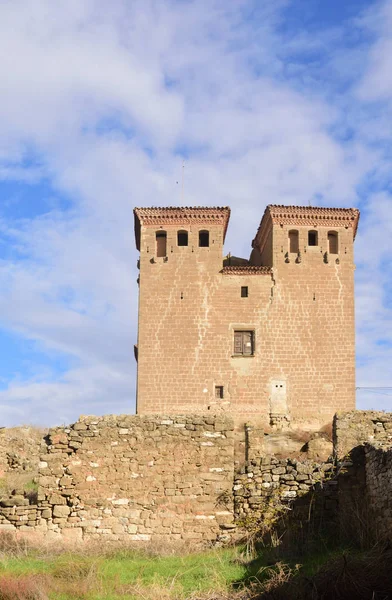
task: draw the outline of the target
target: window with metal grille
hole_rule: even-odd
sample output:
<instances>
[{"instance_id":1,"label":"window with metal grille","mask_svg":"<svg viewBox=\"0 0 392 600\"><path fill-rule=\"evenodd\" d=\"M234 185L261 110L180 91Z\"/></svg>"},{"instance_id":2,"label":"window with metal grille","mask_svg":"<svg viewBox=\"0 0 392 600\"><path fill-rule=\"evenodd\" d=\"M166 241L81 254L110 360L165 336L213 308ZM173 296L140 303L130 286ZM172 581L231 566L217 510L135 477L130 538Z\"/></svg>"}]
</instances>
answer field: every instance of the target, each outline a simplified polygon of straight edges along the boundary
<instances>
[{"instance_id":1,"label":"window with metal grille","mask_svg":"<svg viewBox=\"0 0 392 600\"><path fill-rule=\"evenodd\" d=\"M215 386L215 395L216 399L223 399L224 397L224 387L222 386Z\"/></svg>"},{"instance_id":2,"label":"window with metal grille","mask_svg":"<svg viewBox=\"0 0 392 600\"><path fill-rule=\"evenodd\" d=\"M248 286L241 286L241 297L246 298L248 297Z\"/></svg>"},{"instance_id":3,"label":"window with metal grille","mask_svg":"<svg viewBox=\"0 0 392 600\"><path fill-rule=\"evenodd\" d=\"M234 331L234 355L245 356L254 356L254 331L244 331Z\"/></svg>"},{"instance_id":4,"label":"window with metal grille","mask_svg":"<svg viewBox=\"0 0 392 600\"><path fill-rule=\"evenodd\" d=\"M188 232L186 231L178 231L177 234L177 245L180 246L188 246Z\"/></svg>"}]
</instances>

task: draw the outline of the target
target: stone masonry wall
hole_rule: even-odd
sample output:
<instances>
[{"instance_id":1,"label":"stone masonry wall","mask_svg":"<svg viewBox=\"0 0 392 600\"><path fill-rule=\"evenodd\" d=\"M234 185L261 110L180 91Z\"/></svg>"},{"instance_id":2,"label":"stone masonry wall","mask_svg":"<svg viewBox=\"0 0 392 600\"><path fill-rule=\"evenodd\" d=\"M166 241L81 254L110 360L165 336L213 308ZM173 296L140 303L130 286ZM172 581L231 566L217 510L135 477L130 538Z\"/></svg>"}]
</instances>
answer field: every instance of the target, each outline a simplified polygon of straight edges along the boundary
<instances>
[{"instance_id":1,"label":"stone masonry wall","mask_svg":"<svg viewBox=\"0 0 392 600\"><path fill-rule=\"evenodd\" d=\"M321 463L309 461L302 462L295 459L280 459L273 457L266 456L256 460L252 460L236 477L234 482L235 514L238 522L265 516L272 519L295 507L298 517L308 516L310 504L321 515L327 520L336 519L338 510L337 482L334 476L334 465L332 461Z\"/></svg>"},{"instance_id":2,"label":"stone masonry wall","mask_svg":"<svg viewBox=\"0 0 392 600\"><path fill-rule=\"evenodd\" d=\"M370 508L371 515L377 535L387 539L392 540L392 447L387 448L380 447L376 448L368 443L365 447L365 460L367 492Z\"/></svg>"},{"instance_id":3,"label":"stone masonry wall","mask_svg":"<svg viewBox=\"0 0 392 600\"><path fill-rule=\"evenodd\" d=\"M25 426L27 427L0 428L0 478L3 478L5 474L11 472L15 473L30 472L37 474L38 468L39 456L42 450L43 437L47 431L41 428Z\"/></svg>"},{"instance_id":4,"label":"stone masonry wall","mask_svg":"<svg viewBox=\"0 0 392 600\"><path fill-rule=\"evenodd\" d=\"M288 508L291 515L306 521L310 510L324 521L339 521L340 533L353 540L358 533L364 537L363 524L377 534L392 539L392 446L390 436L391 414L358 411L339 415L335 419L335 447L341 455L340 460L320 462L262 454L257 456L250 439L253 457L235 474L233 421L225 416L123 416L83 417L71 426L52 429L45 438L39 465L39 480L38 500L32 505L32 498L17 492L0 499L0 529L71 540L154 541L189 540L193 543L227 540L237 524L282 516ZM347 453L347 439L351 441L352 451Z\"/></svg>"},{"instance_id":5,"label":"stone masonry wall","mask_svg":"<svg viewBox=\"0 0 392 600\"><path fill-rule=\"evenodd\" d=\"M49 431L47 452L40 457L38 506L25 506L29 502L20 498L12 505L12 499L2 505L0 519L0 530L17 528L22 531L29 531L33 528L43 534L60 535L70 539L143 540L155 539L205 541L218 539L225 527L230 528L233 518L232 505L220 506L220 497L231 497L233 477L233 424L229 419L215 417L154 417L124 416L84 417L68 428L56 428Z\"/></svg>"},{"instance_id":6,"label":"stone masonry wall","mask_svg":"<svg viewBox=\"0 0 392 600\"><path fill-rule=\"evenodd\" d=\"M392 540L392 414L379 411L354 411L347 413L338 413L334 419L334 444L335 454L340 464L339 487L339 508L340 530L342 535L361 544L371 543L383 537Z\"/></svg>"},{"instance_id":7,"label":"stone masonry wall","mask_svg":"<svg viewBox=\"0 0 392 600\"><path fill-rule=\"evenodd\" d=\"M338 459L343 459L346 454L356 447L366 443L375 444L381 443L386 444L392 444L392 413L387 413L380 411L353 411L337 413L334 418L334 446L335 454Z\"/></svg>"}]
</instances>

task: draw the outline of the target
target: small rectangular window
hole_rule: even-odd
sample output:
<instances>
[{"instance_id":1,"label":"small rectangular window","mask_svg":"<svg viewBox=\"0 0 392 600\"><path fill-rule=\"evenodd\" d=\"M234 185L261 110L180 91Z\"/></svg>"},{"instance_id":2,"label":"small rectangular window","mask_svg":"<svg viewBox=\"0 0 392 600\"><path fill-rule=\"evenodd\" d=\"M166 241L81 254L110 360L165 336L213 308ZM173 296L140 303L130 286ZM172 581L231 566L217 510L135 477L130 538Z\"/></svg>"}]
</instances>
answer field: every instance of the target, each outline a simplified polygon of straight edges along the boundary
<instances>
[{"instance_id":1,"label":"small rectangular window","mask_svg":"<svg viewBox=\"0 0 392 600\"><path fill-rule=\"evenodd\" d=\"M298 253L299 249L299 240L298 231L294 230L290 231L289 232L289 252L292 253Z\"/></svg>"},{"instance_id":2,"label":"small rectangular window","mask_svg":"<svg viewBox=\"0 0 392 600\"><path fill-rule=\"evenodd\" d=\"M234 331L234 355L245 356L254 356L254 331Z\"/></svg>"},{"instance_id":3,"label":"small rectangular window","mask_svg":"<svg viewBox=\"0 0 392 600\"><path fill-rule=\"evenodd\" d=\"M156 256L159 257L165 257L167 253L167 236L165 231L160 231L156 232Z\"/></svg>"},{"instance_id":4,"label":"small rectangular window","mask_svg":"<svg viewBox=\"0 0 392 600\"><path fill-rule=\"evenodd\" d=\"M209 247L209 231L203 230L201 231L199 231L199 247Z\"/></svg>"},{"instance_id":5,"label":"small rectangular window","mask_svg":"<svg viewBox=\"0 0 392 600\"><path fill-rule=\"evenodd\" d=\"M215 386L215 398L218 399L223 399L224 397L224 387L222 386Z\"/></svg>"},{"instance_id":6,"label":"small rectangular window","mask_svg":"<svg viewBox=\"0 0 392 600\"><path fill-rule=\"evenodd\" d=\"M177 245L180 246L188 246L188 232L186 231L178 231L177 234Z\"/></svg>"},{"instance_id":7,"label":"small rectangular window","mask_svg":"<svg viewBox=\"0 0 392 600\"><path fill-rule=\"evenodd\" d=\"M248 296L248 286L241 286L241 297L243 298L247 298Z\"/></svg>"},{"instance_id":8,"label":"small rectangular window","mask_svg":"<svg viewBox=\"0 0 392 600\"><path fill-rule=\"evenodd\" d=\"M314 231L312 230L308 232L308 245L311 246L318 246L318 235L317 231Z\"/></svg>"},{"instance_id":9,"label":"small rectangular window","mask_svg":"<svg viewBox=\"0 0 392 600\"><path fill-rule=\"evenodd\" d=\"M330 254L338 254L338 237L337 233L333 232L328 232L328 249Z\"/></svg>"}]
</instances>

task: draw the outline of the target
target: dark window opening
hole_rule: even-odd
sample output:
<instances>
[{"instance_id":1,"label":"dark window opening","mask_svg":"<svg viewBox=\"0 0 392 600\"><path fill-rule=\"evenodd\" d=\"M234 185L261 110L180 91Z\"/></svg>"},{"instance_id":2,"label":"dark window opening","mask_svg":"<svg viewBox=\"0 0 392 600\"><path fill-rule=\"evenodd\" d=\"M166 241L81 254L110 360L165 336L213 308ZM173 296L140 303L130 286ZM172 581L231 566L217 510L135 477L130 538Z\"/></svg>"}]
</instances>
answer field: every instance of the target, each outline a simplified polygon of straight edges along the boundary
<instances>
[{"instance_id":1,"label":"dark window opening","mask_svg":"<svg viewBox=\"0 0 392 600\"><path fill-rule=\"evenodd\" d=\"M156 231L156 253L157 257L165 257L167 253L167 236L166 232L162 231L158 231L157 233Z\"/></svg>"},{"instance_id":2,"label":"dark window opening","mask_svg":"<svg viewBox=\"0 0 392 600\"><path fill-rule=\"evenodd\" d=\"M208 231L202 230L204 231L199 231L199 247L209 247L209 231Z\"/></svg>"},{"instance_id":3,"label":"dark window opening","mask_svg":"<svg viewBox=\"0 0 392 600\"><path fill-rule=\"evenodd\" d=\"M234 331L234 355L250 356L254 355L254 331Z\"/></svg>"},{"instance_id":4,"label":"dark window opening","mask_svg":"<svg viewBox=\"0 0 392 600\"><path fill-rule=\"evenodd\" d=\"M222 386L215 386L215 398L219 399L223 399L224 397L224 387Z\"/></svg>"},{"instance_id":5,"label":"dark window opening","mask_svg":"<svg viewBox=\"0 0 392 600\"><path fill-rule=\"evenodd\" d=\"M292 253L298 253L299 249L299 240L298 231L292 230L293 231L289 231L289 252Z\"/></svg>"},{"instance_id":6,"label":"dark window opening","mask_svg":"<svg viewBox=\"0 0 392 600\"><path fill-rule=\"evenodd\" d=\"M248 296L248 286L242 286L241 289L241 297L243 298L247 298Z\"/></svg>"},{"instance_id":7,"label":"dark window opening","mask_svg":"<svg viewBox=\"0 0 392 600\"><path fill-rule=\"evenodd\" d=\"M338 234L335 232L328 232L328 250L330 254L338 254Z\"/></svg>"},{"instance_id":8,"label":"dark window opening","mask_svg":"<svg viewBox=\"0 0 392 600\"><path fill-rule=\"evenodd\" d=\"M309 231L308 234L308 245L311 246L317 246L318 244L318 235L317 231Z\"/></svg>"},{"instance_id":9,"label":"dark window opening","mask_svg":"<svg viewBox=\"0 0 392 600\"><path fill-rule=\"evenodd\" d=\"M188 246L188 232L186 231L178 231L177 234L177 245L180 246Z\"/></svg>"}]
</instances>

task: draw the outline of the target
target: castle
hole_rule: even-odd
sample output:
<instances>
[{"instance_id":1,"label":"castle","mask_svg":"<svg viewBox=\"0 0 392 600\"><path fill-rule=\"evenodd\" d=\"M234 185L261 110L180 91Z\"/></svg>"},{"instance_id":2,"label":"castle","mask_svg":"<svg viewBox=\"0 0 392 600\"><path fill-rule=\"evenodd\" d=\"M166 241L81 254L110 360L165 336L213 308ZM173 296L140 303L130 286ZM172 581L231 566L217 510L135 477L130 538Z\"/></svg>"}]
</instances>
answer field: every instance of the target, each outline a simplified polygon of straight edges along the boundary
<instances>
[{"instance_id":1,"label":"castle","mask_svg":"<svg viewBox=\"0 0 392 600\"><path fill-rule=\"evenodd\" d=\"M134 209L136 246L140 253L138 342L135 351L138 364L137 395L137 414L229 413L238 426L250 422L266 430L283 429L287 426L315 430L330 422L336 411L355 409L354 267L353 248L360 212L355 209L268 205L253 240L250 259L223 258L223 246L230 216L229 207L192 207L138 208Z\"/></svg>"}]
</instances>

